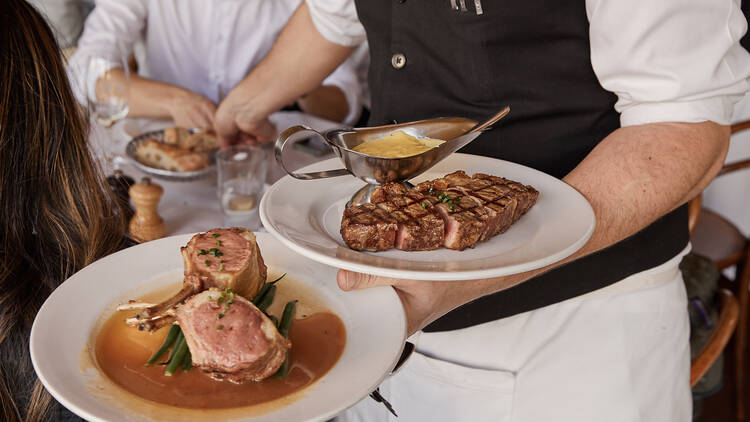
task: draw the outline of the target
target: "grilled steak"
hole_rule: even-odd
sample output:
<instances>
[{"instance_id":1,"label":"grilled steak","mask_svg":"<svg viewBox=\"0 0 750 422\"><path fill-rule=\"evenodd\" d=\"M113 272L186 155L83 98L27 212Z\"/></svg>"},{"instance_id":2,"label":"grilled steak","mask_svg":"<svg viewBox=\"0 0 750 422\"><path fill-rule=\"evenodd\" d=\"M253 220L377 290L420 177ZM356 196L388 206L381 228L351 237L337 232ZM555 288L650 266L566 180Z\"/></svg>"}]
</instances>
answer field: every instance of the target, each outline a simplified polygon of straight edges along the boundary
<instances>
[{"instance_id":1,"label":"grilled steak","mask_svg":"<svg viewBox=\"0 0 750 422\"><path fill-rule=\"evenodd\" d=\"M533 187L491 175L479 174L469 177L464 171L458 171L441 178L421 183L413 189L407 191L402 185L393 183L385 184L374 191L371 199L372 203L346 209L342 218L341 233L348 246L358 250L383 250L392 247L408 251L437 249L440 245L453 249L463 250L506 230L535 204L539 194Z\"/></svg>"},{"instance_id":2,"label":"grilled steak","mask_svg":"<svg viewBox=\"0 0 750 422\"><path fill-rule=\"evenodd\" d=\"M177 308L177 319L183 332L190 351L193 365L209 373L212 378L238 383L263 380L276 372L282 364L291 346L290 342L280 334L271 320L248 300L238 295L233 296L232 301L227 307L227 300L218 303L222 290L212 289L198 294L188 299L184 305Z\"/></svg>"},{"instance_id":3,"label":"grilled steak","mask_svg":"<svg viewBox=\"0 0 750 422\"><path fill-rule=\"evenodd\" d=\"M364 204L360 206L347 208L344 212L341 227L341 235L348 246L353 249L358 250L379 251L394 248L397 229L397 221L385 211L372 204Z\"/></svg>"},{"instance_id":4,"label":"grilled steak","mask_svg":"<svg viewBox=\"0 0 750 422\"><path fill-rule=\"evenodd\" d=\"M410 251L438 249L443 244L444 236L444 223L434 202L416 190L407 191L401 184L390 183L380 187L373 192L372 201L379 209L384 211L397 222L397 229L394 246L398 249Z\"/></svg>"}]
</instances>

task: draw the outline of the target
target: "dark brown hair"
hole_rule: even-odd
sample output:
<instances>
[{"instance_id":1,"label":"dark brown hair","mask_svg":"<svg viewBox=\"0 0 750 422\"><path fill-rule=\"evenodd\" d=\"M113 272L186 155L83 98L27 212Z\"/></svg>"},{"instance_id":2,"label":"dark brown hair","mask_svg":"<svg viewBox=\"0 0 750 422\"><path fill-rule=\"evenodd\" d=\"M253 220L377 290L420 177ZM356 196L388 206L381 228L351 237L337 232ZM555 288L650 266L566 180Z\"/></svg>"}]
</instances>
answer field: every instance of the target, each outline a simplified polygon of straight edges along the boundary
<instances>
[{"instance_id":1,"label":"dark brown hair","mask_svg":"<svg viewBox=\"0 0 750 422\"><path fill-rule=\"evenodd\" d=\"M66 75L62 57L51 30L39 13L24 0L4 0L0 12L0 88L0 421L41 421L51 417L52 400L34 374L29 358L28 339L32 322L42 303L62 281L91 262L120 248L124 238L125 224L100 171L90 153L87 142L88 119L74 98Z\"/></svg>"}]
</instances>

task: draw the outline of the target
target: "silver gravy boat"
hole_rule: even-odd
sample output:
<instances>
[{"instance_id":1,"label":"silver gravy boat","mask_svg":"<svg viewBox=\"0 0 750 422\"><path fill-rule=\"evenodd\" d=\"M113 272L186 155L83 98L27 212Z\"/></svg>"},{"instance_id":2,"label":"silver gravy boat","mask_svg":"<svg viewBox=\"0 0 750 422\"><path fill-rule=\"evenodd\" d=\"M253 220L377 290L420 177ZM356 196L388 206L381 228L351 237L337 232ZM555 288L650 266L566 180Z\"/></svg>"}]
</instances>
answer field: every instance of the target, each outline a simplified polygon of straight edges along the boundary
<instances>
[{"instance_id":1,"label":"silver gravy boat","mask_svg":"<svg viewBox=\"0 0 750 422\"><path fill-rule=\"evenodd\" d=\"M274 152L276 160L290 176L303 180L309 180L347 175L352 175L366 182L367 185L354 194L347 206L369 203L373 190L384 183L395 182L411 187L408 180L420 175L451 154L475 139L485 130L508 114L511 108L505 107L486 121L480 124L472 120L454 117L429 119L406 123L364 128L342 128L330 130L320 133L306 126L293 126L280 133L275 143ZM311 135L320 137L330 146L343 163L345 168L315 172L299 173L289 170L283 162L283 152L286 144L309 138ZM399 130L418 138L431 138L447 141L436 147L416 155L400 158L385 158L365 154L352 150L358 145L367 141L381 138Z\"/></svg>"}]
</instances>

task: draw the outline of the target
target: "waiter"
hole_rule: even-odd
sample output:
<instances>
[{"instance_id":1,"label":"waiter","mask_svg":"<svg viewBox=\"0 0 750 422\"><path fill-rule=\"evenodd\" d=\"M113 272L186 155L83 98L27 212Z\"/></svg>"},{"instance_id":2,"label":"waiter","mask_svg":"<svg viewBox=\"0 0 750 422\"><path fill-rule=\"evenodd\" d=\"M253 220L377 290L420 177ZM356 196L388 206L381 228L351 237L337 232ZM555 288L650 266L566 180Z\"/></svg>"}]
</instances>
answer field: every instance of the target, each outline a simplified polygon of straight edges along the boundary
<instances>
[{"instance_id":1,"label":"waiter","mask_svg":"<svg viewBox=\"0 0 750 422\"><path fill-rule=\"evenodd\" d=\"M225 142L272 140L275 132L265 117L318 84L367 36L371 50L372 126L442 116L463 116L482 121L507 104L513 110L502 126L475 139L464 151L514 161L559 177L582 193L595 209L596 229L589 242L571 258L543 269L499 278L454 283L401 280L340 271L337 282L345 290L392 284L401 298L416 351L400 372L380 387L404 421L686 421L691 419L688 330L685 292L677 264L688 249L686 202L701 191L719 170L727 150L732 106L747 90L750 59L738 42L747 25L733 0L628 1L580 0L505 2L491 0L308 0L293 16L265 61L218 107L216 128ZM383 407L367 399L338 417L344 420L373 421L395 420Z\"/></svg>"}]
</instances>

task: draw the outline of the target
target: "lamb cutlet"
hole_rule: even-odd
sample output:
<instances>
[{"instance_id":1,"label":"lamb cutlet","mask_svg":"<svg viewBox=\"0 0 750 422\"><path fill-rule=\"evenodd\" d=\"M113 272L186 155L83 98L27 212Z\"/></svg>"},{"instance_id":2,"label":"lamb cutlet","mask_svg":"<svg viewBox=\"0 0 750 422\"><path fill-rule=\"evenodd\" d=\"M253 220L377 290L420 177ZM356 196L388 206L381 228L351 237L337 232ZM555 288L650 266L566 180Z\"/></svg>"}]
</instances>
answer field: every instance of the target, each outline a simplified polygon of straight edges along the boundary
<instances>
[{"instance_id":1,"label":"lamb cutlet","mask_svg":"<svg viewBox=\"0 0 750 422\"><path fill-rule=\"evenodd\" d=\"M341 234L348 246L358 250L383 250L393 247L407 251L436 249L441 245L452 249L463 250L505 231L535 204L539 194L533 187L491 175L479 174L469 177L464 171L457 171L441 178L421 183L413 189L407 191L402 185L393 183L385 184L374 191L371 199L372 203L346 209L342 219ZM365 248L360 246L375 244L378 248ZM387 220L388 230L381 230ZM376 221L381 227L372 227ZM391 247L391 235L394 240Z\"/></svg>"},{"instance_id":2,"label":"lamb cutlet","mask_svg":"<svg viewBox=\"0 0 750 422\"><path fill-rule=\"evenodd\" d=\"M208 373L212 378L237 383L262 380L274 374L283 363L291 346L291 342L281 335L272 321L250 301L238 295L233 295L228 300L219 289L210 289L189 298L184 305L177 308L176 317L183 332L191 355L193 365Z\"/></svg>"},{"instance_id":3,"label":"lamb cutlet","mask_svg":"<svg viewBox=\"0 0 750 422\"><path fill-rule=\"evenodd\" d=\"M149 306L140 310L135 319L129 323L143 330L152 331L171 322L174 318L170 311L174 307L191 296L213 287L224 289L229 288L237 294L246 298L254 297L266 281L267 271L253 233L245 228L231 228L229 229L216 229L193 236L185 247L181 248L184 267L184 279L182 289L170 298L158 304Z\"/></svg>"}]
</instances>

